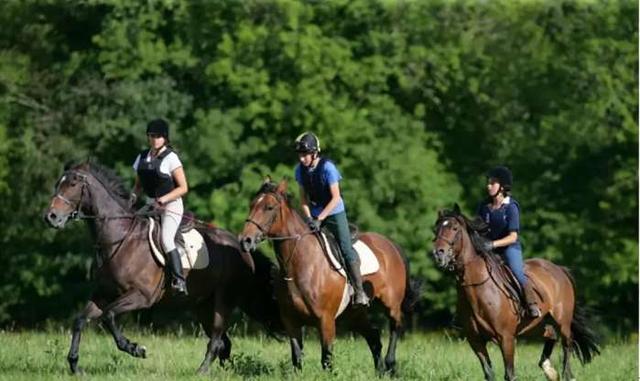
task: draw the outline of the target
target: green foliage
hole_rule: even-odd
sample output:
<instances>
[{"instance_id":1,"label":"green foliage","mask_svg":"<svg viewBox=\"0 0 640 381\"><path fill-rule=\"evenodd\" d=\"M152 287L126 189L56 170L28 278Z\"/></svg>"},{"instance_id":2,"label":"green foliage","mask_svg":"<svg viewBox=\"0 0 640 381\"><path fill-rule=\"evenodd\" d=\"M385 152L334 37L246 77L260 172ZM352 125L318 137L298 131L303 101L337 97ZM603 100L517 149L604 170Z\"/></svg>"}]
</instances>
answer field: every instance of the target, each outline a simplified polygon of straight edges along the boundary
<instances>
[{"instance_id":1,"label":"green foliage","mask_svg":"<svg viewBox=\"0 0 640 381\"><path fill-rule=\"evenodd\" d=\"M296 158L290 143L301 131L312 130L321 137L324 152L336 162L344 178L341 187L350 219L362 228L388 235L402 246L412 265L412 275L426 281L418 320L428 325L447 323L455 307L453 280L436 269L428 254L437 210L459 201L470 214L484 195L483 173L492 165L505 163L515 171L515 196L522 204L525 257L542 256L572 268L582 298L595 308L612 329L637 327L637 303L638 235L637 4L630 2L450 2L329 1L314 3L295 1L153 1L91 0L72 7L63 0L0 3L0 198L0 225L6 271L0 275L0 323L35 324L47 318L63 318L86 297L92 243L81 225L57 234L38 222L65 161L93 156L132 181L131 163L145 143L143 132L147 120L161 115L172 123L172 142L181 154L191 189L186 204L200 217L239 232L247 215L249 202L265 175L292 178ZM290 192L297 196L297 183L290 181ZM53 313L46 308L52 305L65 305Z\"/></svg>"}]
</instances>

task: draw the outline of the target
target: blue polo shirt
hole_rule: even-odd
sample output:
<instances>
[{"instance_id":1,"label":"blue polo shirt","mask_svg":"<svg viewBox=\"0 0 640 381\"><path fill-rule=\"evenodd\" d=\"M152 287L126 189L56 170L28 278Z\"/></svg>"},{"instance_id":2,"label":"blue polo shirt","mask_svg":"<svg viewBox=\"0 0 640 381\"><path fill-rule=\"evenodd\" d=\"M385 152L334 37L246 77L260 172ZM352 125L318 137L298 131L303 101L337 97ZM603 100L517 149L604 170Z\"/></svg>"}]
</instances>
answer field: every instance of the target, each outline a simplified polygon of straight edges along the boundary
<instances>
[{"instance_id":1,"label":"blue polo shirt","mask_svg":"<svg viewBox=\"0 0 640 381\"><path fill-rule=\"evenodd\" d=\"M330 200L331 198L330 186L339 182L342 178L336 166L330 160L326 160L322 168L322 173L316 174L322 177L323 181L321 182L327 185L320 189L315 190L324 196L323 199ZM314 171L318 170L319 166L312 168L303 167L299 162L295 169L295 178L299 185L304 188L302 176L302 171L306 171L311 175L316 175ZM318 216L327 205L318 204L310 202L311 215L314 217ZM345 211L344 203L342 197L341 197L339 202L333 210L328 215L334 215ZM305 189L305 191L308 195L309 191Z\"/></svg>"},{"instance_id":2,"label":"blue polo shirt","mask_svg":"<svg viewBox=\"0 0 640 381\"><path fill-rule=\"evenodd\" d=\"M511 231L520 232L520 218L519 205L517 201L511 197L506 197L500 207L496 209L491 209L489 204L483 202L478 207L477 214L481 217L483 221L489 225L490 230L488 235L491 240L497 240L506 237ZM520 237L514 244L519 244Z\"/></svg>"}]
</instances>

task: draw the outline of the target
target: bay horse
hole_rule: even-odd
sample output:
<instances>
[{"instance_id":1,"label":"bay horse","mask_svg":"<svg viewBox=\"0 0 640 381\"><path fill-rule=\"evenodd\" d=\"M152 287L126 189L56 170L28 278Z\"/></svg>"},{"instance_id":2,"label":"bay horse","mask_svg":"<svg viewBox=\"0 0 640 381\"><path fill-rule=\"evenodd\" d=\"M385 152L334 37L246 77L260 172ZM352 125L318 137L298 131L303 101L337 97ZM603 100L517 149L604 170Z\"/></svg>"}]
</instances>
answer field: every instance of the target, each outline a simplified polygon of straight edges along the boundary
<instances>
[{"instance_id":1,"label":"bay horse","mask_svg":"<svg viewBox=\"0 0 640 381\"><path fill-rule=\"evenodd\" d=\"M240 240L245 250L253 250L259 242L266 239L273 242L279 266L279 275L275 280L275 291L286 333L290 340L292 363L296 369L301 369L303 352L302 326L314 326L320 331L321 345L321 364L324 369L330 369L332 365L332 346L336 332L335 320L342 300L346 279L331 266L317 235L310 231L300 214L290 206L287 191L287 181L283 180L277 185L267 179L251 203L248 217L241 235ZM387 238L375 233L361 233L358 238L372 250L380 265L379 271L362 277L365 291L371 299L379 301L389 321L390 335L386 356L383 363L381 357L382 347L379 330L370 323L367 307L349 307L344 316L353 329L365 338L372 354L375 369L378 374L387 371L394 374L396 363L395 354L396 346L403 322L403 315L409 313L417 299L419 285L409 280L408 266L398 246Z\"/></svg>"},{"instance_id":2,"label":"bay horse","mask_svg":"<svg viewBox=\"0 0 640 381\"><path fill-rule=\"evenodd\" d=\"M258 252L251 255L243 253L236 237L224 229L196 225L197 231L201 234L208 249L209 263L206 268L189 270L187 276L188 297L174 298L165 286L165 271L153 257L148 239L149 219L136 214L129 204L129 193L123 182L109 170L95 163L87 162L66 168L57 183L55 192L44 215L45 220L52 228L63 228L69 219L86 219L97 248L94 270L94 290L85 308L74 320L70 350L67 359L72 373L78 373L79 348L82 329L89 320L98 318L112 335L118 348L135 357L146 358L146 348L127 339L116 325L115 317L123 313L150 307L162 300L179 299L178 305L192 308L210 340L203 360L198 370L201 374L207 372L212 361L219 357L221 364L230 357L231 343L226 332L230 315L238 304L249 316L262 322L274 332L282 329L271 280L271 268L276 266L266 256Z\"/></svg>"},{"instance_id":3,"label":"bay horse","mask_svg":"<svg viewBox=\"0 0 640 381\"><path fill-rule=\"evenodd\" d=\"M525 272L536 292L541 313L541 317L533 318L519 313L518 302L510 296L501 273L503 269L495 254L482 252L476 247L478 232L486 227L482 221L473 221L466 218L455 204L454 211L439 212L436 224L432 254L438 267L453 272L456 278L458 317L471 347L480 361L486 380L495 380L486 345L489 340L496 342L500 347L504 362L506 380L515 380L514 361L515 337L524 333L536 334L543 333L544 345L539 364L548 380L558 380L558 374L551 364L550 358L559 331L563 350L563 378L567 380L573 379L569 360L573 352L583 364L590 362L594 356L600 353L597 339L588 326L584 310L576 304L575 283L568 269L539 258L525 260Z\"/></svg>"}]
</instances>

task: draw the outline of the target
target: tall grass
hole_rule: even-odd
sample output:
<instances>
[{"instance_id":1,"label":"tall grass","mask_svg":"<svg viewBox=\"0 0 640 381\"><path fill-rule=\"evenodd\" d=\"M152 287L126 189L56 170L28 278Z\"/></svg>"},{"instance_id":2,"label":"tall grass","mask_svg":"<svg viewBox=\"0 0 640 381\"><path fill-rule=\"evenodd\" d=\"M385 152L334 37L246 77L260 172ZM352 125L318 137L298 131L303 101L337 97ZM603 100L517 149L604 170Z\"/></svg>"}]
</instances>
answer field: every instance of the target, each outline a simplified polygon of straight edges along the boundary
<instances>
[{"instance_id":1,"label":"tall grass","mask_svg":"<svg viewBox=\"0 0 640 381\"><path fill-rule=\"evenodd\" d=\"M374 380L375 376L370 355L364 339L349 336L339 337L334 346L334 370L328 373L320 368L320 346L314 334L308 333L305 342L305 358L302 372L298 374L292 370L288 343L260 336L248 337L233 337L232 361L224 369L216 364L205 377L194 374L203 357L207 340L203 337L189 334L176 335L156 334L140 331L129 332L129 338L146 346L148 350L148 359L137 359L117 350L110 336L98 330L89 329L83 336L80 352L80 364L86 374L80 379L101 380L243 380L247 379L264 380L296 379L303 380ZM441 334L407 334L399 344L397 356L399 369L397 378L403 380L483 380L481 369L467 342ZM66 359L70 336L68 331L59 330L54 332L0 332L0 380L65 380L78 379L69 375ZM578 380L638 380L638 344L630 340L619 340L605 346L601 356L596 357L592 363L584 367L573 357L572 362L574 374ZM543 380L543 375L537 364L542 348L542 343L531 342L518 344L516 356L516 372L519 380ZM497 379L503 379L503 368L499 348L490 344L490 353ZM561 349L557 346L553 356L554 365L559 369Z\"/></svg>"}]
</instances>

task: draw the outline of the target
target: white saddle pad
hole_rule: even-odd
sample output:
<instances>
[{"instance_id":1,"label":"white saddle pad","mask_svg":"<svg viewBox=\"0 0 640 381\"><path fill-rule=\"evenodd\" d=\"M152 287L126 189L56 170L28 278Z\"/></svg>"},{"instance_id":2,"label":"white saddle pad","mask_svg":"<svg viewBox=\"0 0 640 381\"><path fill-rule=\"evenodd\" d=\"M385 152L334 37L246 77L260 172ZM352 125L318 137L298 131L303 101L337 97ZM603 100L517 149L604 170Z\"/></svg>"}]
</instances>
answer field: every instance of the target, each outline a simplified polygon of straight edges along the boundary
<instances>
[{"instance_id":1,"label":"white saddle pad","mask_svg":"<svg viewBox=\"0 0 640 381\"><path fill-rule=\"evenodd\" d=\"M369 247L365 243L360 240L352 245L360 260L360 267L361 275L363 276L375 273L379 270L379 263L375 255ZM354 291L352 286L347 281L345 284L342 300L335 317L340 315L346 308L349 304ZM333 267L336 268L343 277L347 278L345 270L337 259L332 251L326 236L323 233L322 236L329 254L329 258Z\"/></svg>"},{"instance_id":2,"label":"white saddle pad","mask_svg":"<svg viewBox=\"0 0 640 381\"><path fill-rule=\"evenodd\" d=\"M178 250L180 253L182 268L190 270L206 268L209 264L209 256L208 249L201 234L196 229L192 229L185 233L178 232L177 234L181 234L184 241L184 247L177 245ZM150 225L148 235L153 254L157 261L163 266L165 266L165 259L163 254L156 245L153 239L153 232L156 227L155 219L149 217Z\"/></svg>"}]
</instances>

